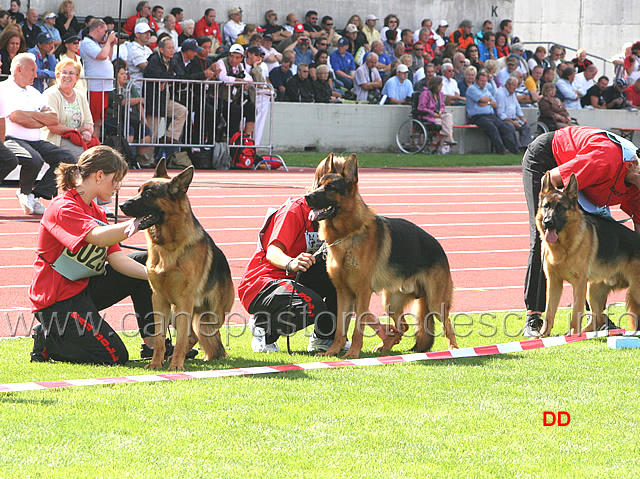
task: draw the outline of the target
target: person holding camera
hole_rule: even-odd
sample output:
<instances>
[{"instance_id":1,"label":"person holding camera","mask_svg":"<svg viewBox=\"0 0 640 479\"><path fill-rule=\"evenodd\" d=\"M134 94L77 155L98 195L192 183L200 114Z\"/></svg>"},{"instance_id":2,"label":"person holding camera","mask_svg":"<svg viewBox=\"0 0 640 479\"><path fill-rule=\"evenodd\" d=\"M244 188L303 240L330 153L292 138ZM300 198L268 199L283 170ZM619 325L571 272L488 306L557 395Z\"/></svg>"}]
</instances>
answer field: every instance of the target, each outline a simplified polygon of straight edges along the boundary
<instances>
[{"instance_id":1,"label":"person holding camera","mask_svg":"<svg viewBox=\"0 0 640 479\"><path fill-rule=\"evenodd\" d=\"M513 135L518 131L519 137L519 145L520 149L525 149L531 141L531 132L530 127L523 113L515 93L517 87L519 82L516 76L510 76L505 80L505 85L497 90L496 97L497 106L496 113L499 119L503 121L509 128L514 130Z\"/></svg>"},{"instance_id":2,"label":"person holding camera","mask_svg":"<svg viewBox=\"0 0 640 479\"><path fill-rule=\"evenodd\" d=\"M245 135L252 135L255 124L255 106L252 102L244 100L244 93L253 80L250 74L243 66L244 58L244 49L240 44L235 44L230 47L228 57L218 60L218 65L220 69L219 80L225 83L223 87L223 109L229 123L229 136L240 130L242 118L246 119L244 131Z\"/></svg>"},{"instance_id":3,"label":"person holding camera","mask_svg":"<svg viewBox=\"0 0 640 479\"><path fill-rule=\"evenodd\" d=\"M88 79L89 99L90 108L94 124L94 128L98 131L103 122L108 104L108 93L114 89L114 70L111 61L114 46L118 41L116 33L112 31L107 34L107 25L102 19L95 19L89 27L89 33L82 42L80 48L80 55L84 63L85 74Z\"/></svg>"},{"instance_id":4,"label":"person holding camera","mask_svg":"<svg viewBox=\"0 0 640 479\"><path fill-rule=\"evenodd\" d=\"M311 43L311 41L306 32L300 36L283 51L295 51L295 64L298 65L302 63L309 65L314 62L314 60L317 50Z\"/></svg>"},{"instance_id":5,"label":"person holding camera","mask_svg":"<svg viewBox=\"0 0 640 479\"><path fill-rule=\"evenodd\" d=\"M634 43L631 47L631 53L625 58L624 63L624 68L627 74L627 75L631 75L635 72L640 71L640 41Z\"/></svg>"}]
</instances>

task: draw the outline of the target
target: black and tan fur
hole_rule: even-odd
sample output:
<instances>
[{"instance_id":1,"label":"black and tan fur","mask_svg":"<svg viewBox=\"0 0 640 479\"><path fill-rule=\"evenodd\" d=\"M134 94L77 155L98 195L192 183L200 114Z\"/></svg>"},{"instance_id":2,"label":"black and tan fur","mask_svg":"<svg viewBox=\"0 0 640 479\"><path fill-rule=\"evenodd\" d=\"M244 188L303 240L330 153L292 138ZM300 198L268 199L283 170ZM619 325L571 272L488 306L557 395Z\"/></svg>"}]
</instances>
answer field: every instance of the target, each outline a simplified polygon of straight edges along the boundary
<instances>
[{"instance_id":1,"label":"black and tan fur","mask_svg":"<svg viewBox=\"0 0 640 479\"><path fill-rule=\"evenodd\" d=\"M352 155L346 160L329 155L317 168L314 189L305 198L312 211L312 217L320 222L319 235L328 245L327 270L337 290L338 318L334 343L325 355L336 355L345 344L350 312L355 312L357 320L351 347L345 357L354 358L359 356L363 343L363 327L369 312L370 299L373 292L382 292L383 305L394 321L397 328L406 331L408 327L402 317L406 306L415 301L416 308L414 312L418 320L414 350L422 352L432 348L434 337L434 314L442 321L449 348L458 348L449 317L453 293L453 284L446 254L437 240L416 225L403 219L378 216L363 202L358 190L358 168L356 155ZM375 347L375 351L389 350L399 340L392 337Z\"/></svg>"},{"instance_id":2,"label":"black and tan fur","mask_svg":"<svg viewBox=\"0 0 640 479\"><path fill-rule=\"evenodd\" d=\"M186 194L194 174L194 167L189 167L170 180L164 159L159 162L153 178L140 187L137 195L121 205L122 211L129 216L141 219L139 229L145 229L148 248L147 272L153 293L153 304L156 315L154 355L147 369L162 369L165 350L165 335L171 319L176 322L177 338L169 370L184 369L185 354L198 342L204 351L204 360L218 359L227 355L218 332L234 302L234 289L227 259L195 217Z\"/></svg>"},{"instance_id":3,"label":"black and tan fur","mask_svg":"<svg viewBox=\"0 0 640 479\"><path fill-rule=\"evenodd\" d=\"M621 224L601 217L583 212L578 205L578 183L573 173L564 191L552 186L550 174L546 173L542 183L536 222L542 241L542 253L544 269L547 279L547 290L546 313L540 336L548 336L552 330L563 288L563 281L569 282L573 288L573 308L570 331L571 335L579 333L586 299L591 309L589 322L582 331L598 329L604 322L603 312L609 292L627 287L626 306L637 328L640 311L640 235Z\"/></svg>"}]
</instances>

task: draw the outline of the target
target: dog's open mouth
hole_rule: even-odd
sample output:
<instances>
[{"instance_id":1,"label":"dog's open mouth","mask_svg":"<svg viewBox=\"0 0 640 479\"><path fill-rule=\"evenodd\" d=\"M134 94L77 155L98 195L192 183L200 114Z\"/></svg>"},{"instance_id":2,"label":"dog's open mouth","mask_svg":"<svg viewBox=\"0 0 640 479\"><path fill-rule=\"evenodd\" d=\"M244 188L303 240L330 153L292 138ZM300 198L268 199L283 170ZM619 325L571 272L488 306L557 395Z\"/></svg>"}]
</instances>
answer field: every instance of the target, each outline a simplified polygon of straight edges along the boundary
<instances>
[{"instance_id":1,"label":"dog's open mouth","mask_svg":"<svg viewBox=\"0 0 640 479\"><path fill-rule=\"evenodd\" d=\"M556 230L554 229L547 229L545 232L545 241L548 243L554 243L558 241L558 234Z\"/></svg>"},{"instance_id":2,"label":"dog's open mouth","mask_svg":"<svg viewBox=\"0 0 640 479\"><path fill-rule=\"evenodd\" d=\"M323 209L312 209L309 214L309 221L320 221L332 217L335 213L336 207L331 205Z\"/></svg>"},{"instance_id":3,"label":"dog's open mouth","mask_svg":"<svg viewBox=\"0 0 640 479\"><path fill-rule=\"evenodd\" d=\"M160 216L159 215L154 213L140 218L136 218L136 222L140 221L139 222L138 227L139 230L144 230L156 224L160 220Z\"/></svg>"}]
</instances>

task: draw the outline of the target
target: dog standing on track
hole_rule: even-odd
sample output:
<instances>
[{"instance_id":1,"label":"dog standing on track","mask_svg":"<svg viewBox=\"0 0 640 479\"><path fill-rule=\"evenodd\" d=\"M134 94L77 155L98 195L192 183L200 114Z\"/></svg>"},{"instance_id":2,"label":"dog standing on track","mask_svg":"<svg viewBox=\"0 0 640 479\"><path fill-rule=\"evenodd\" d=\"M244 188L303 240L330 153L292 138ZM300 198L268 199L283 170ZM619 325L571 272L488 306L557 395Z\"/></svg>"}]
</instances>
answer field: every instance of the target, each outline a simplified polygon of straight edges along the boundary
<instances>
[{"instance_id":1,"label":"dog standing on track","mask_svg":"<svg viewBox=\"0 0 640 479\"><path fill-rule=\"evenodd\" d=\"M122 212L136 219L137 228L145 230L148 248L147 272L153 293L152 299L156 316L155 327L155 343L153 357L147 369L162 369L165 350L165 336L170 320L176 321L177 339L169 370L184 369L184 361L187 353L198 341L204 351L204 360L219 359L226 355L219 331L233 305L235 295L229 266L225 256L194 216L186 194L194 174L194 167L189 167L173 178L169 178L163 158L157 165L154 177L139 188L138 194L121 205Z\"/></svg>"}]
</instances>

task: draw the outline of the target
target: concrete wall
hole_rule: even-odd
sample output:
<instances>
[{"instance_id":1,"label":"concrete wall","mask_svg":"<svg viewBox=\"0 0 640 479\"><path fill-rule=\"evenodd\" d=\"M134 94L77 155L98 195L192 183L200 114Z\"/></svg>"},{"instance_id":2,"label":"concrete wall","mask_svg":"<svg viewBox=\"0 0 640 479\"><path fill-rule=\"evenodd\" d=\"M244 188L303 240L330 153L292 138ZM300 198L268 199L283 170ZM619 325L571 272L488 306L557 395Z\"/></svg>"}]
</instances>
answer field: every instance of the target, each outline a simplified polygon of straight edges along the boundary
<instances>
[{"instance_id":1,"label":"concrete wall","mask_svg":"<svg viewBox=\"0 0 640 479\"><path fill-rule=\"evenodd\" d=\"M276 152L288 152L309 150L342 152L359 151L391 151L398 152L395 141L395 134L401 124L410 116L410 106L351 105L276 103L274 107L273 118L274 123L273 140ZM638 127L640 123L640 112L621 111L569 110L570 115L578 120L579 124L612 130L621 127ZM481 131L454 129L454 137L460 142L461 135L465 135L465 153L489 152L489 144ZM454 118L454 125L461 125L466 123L464 107L448 107ZM531 125L537 120L538 112L537 108L525 108L523 111ZM457 146L452 152L457 152Z\"/></svg>"}]
</instances>

